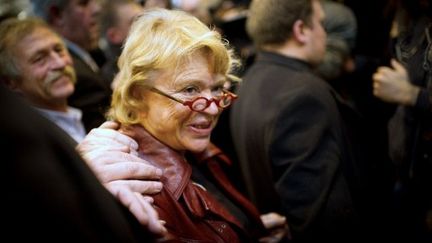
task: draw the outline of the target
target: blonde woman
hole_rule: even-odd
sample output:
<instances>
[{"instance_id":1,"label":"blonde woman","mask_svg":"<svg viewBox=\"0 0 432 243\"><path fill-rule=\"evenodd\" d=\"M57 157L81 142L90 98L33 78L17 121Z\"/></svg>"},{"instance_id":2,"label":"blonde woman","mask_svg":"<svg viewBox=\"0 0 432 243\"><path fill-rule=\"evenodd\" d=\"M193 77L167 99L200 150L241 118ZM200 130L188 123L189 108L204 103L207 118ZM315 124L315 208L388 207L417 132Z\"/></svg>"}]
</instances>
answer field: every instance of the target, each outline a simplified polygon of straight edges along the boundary
<instances>
[{"instance_id":1,"label":"blonde woman","mask_svg":"<svg viewBox=\"0 0 432 243\"><path fill-rule=\"evenodd\" d=\"M269 234L268 228L286 229L285 219L274 213L263 216L264 225L256 208L236 190L223 171L230 166L230 161L221 150L210 143L210 135L223 109L229 106L235 100L236 95L226 90L228 80L237 62L218 32L211 30L196 18L184 12L160 9L153 9L146 11L136 19L132 27L119 60L119 69L109 117L121 124L121 131L136 140L139 146L138 151L139 156L163 170L162 181L164 185L162 191L154 196L154 205L161 219L165 221L168 232L162 241L191 242L254 242ZM263 238L268 241L274 238Z\"/></svg>"}]
</instances>

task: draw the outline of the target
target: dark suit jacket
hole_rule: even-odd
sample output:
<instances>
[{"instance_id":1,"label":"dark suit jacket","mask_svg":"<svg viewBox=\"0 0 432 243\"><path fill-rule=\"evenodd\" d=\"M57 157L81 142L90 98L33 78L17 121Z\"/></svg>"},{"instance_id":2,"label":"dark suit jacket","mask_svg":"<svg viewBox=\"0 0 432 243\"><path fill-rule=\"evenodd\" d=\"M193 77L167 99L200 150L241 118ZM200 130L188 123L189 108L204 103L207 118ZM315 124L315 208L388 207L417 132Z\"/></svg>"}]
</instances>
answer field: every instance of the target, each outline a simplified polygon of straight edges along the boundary
<instances>
[{"instance_id":1,"label":"dark suit jacket","mask_svg":"<svg viewBox=\"0 0 432 243\"><path fill-rule=\"evenodd\" d=\"M238 91L239 98L232 108L231 117L232 135L249 194L262 212L277 210L286 215L295 240L299 241L349 239L356 239L359 228L365 227L358 225L357 214L353 199L356 177L356 167L350 151L341 116L338 109L338 101L335 94L326 82L313 75L309 66L302 61L267 52L259 53L256 61L246 73Z\"/></svg>"},{"instance_id":2,"label":"dark suit jacket","mask_svg":"<svg viewBox=\"0 0 432 243\"><path fill-rule=\"evenodd\" d=\"M0 85L0 107L3 114L0 118L0 150L2 157L3 204L2 205L3 237L15 242L147 242L152 240L145 230L137 221L100 183L75 150L71 139L55 125L38 114L16 97Z\"/></svg>"},{"instance_id":3,"label":"dark suit jacket","mask_svg":"<svg viewBox=\"0 0 432 243\"><path fill-rule=\"evenodd\" d=\"M105 114L110 104L112 91L107 82L104 81L100 73L95 72L83 61L73 51L69 50L74 62L74 66L77 76L77 82L75 86L75 92L68 98L69 105L81 109L83 113L82 119L85 127L88 133L93 128L97 127L105 121Z\"/></svg>"}]
</instances>

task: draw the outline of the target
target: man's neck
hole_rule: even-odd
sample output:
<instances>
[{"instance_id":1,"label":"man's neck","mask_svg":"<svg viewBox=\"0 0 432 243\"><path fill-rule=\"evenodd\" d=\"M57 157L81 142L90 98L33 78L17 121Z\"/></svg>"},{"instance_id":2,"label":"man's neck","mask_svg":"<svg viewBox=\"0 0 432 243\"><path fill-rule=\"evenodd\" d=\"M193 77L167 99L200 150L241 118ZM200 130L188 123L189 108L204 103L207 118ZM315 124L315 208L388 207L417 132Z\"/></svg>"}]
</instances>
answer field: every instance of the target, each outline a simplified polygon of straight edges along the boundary
<instances>
[{"instance_id":1,"label":"man's neck","mask_svg":"<svg viewBox=\"0 0 432 243\"><path fill-rule=\"evenodd\" d=\"M301 60L307 62L307 58L303 49L301 45L300 47L299 44L293 41L286 41L286 42L282 44L272 45L273 44L263 45L262 50L270 52L272 52L285 56Z\"/></svg>"},{"instance_id":2,"label":"man's neck","mask_svg":"<svg viewBox=\"0 0 432 243\"><path fill-rule=\"evenodd\" d=\"M40 100L36 101L34 100L32 100L30 101L32 105L38 108L49 110L51 110L61 112L67 112L68 108L67 100L60 100L52 101L48 102Z\"/></svg>"}]
</instances>

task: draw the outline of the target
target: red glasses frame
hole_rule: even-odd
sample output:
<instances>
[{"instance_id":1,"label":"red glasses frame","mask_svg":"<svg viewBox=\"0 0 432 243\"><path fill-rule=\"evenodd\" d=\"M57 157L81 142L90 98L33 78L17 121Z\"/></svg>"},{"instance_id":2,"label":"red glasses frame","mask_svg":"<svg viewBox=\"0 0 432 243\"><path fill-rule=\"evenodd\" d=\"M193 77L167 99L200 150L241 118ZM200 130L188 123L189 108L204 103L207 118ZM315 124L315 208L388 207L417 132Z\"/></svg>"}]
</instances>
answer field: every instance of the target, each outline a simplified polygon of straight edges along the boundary
<instances>
[{"instance_id":1,"label":"red glasses frame","mask_svg":"<svg viewBox=\"0 0 432 243\"><path fill-rule=\"evenodd\" d=\"M192 111L201 112L208 108L211 104L213 101L219 108L223 109L226 108L232 104L233 102L237 97L237 95L227 90L223 90L224 93L220 97L216 98L211 98L210 100L205 97L201 96L189 101L184 101L180 99L174 97L156 88L152 87L151 86L150 90L177 102L189 107ZM197 103L199 102L206 102L204 103Z\"/></svg>"}]
</instances>

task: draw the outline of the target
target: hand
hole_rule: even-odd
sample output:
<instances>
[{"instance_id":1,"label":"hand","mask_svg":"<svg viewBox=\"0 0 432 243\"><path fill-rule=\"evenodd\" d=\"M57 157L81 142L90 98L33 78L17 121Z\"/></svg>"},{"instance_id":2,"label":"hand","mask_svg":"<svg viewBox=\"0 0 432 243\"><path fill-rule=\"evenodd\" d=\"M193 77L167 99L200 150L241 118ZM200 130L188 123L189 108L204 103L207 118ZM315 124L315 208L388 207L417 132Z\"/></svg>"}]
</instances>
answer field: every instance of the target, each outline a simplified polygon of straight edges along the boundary
<instances>
[{"instance_id":1,"label":"hand","mask_svg":"<svg viewBox=\"0 0 432 243\"><path fill-rule=\"evenodd\" d=\"M266 229L270 229L278 227L283 226L286 224L286 218L277 213L273 212L269 213L261 215L261 219Z\"/></svg>"},{"instance_id":2,"label":"hand","mask_svg":"<svg viewBox=\"0 0 432 243\"><path fill-rule=\"evenodd\" d=\"M153 194L159 192L162 188L162 183L158 181L153 181L160 178L162 171L152 166L145 161L136 156L136 151L138 144L132 139L116 131L120 124L113 122L106 122L96 129L93 129L77 147L77 149L101 182L122 204L126 206L139 222L145 226L152 232L158 234L163 234L166 230L158 219L157 213L150 204L154 199L143 195Z\"/></svg>"},{"instance_id":3,"label":"hand","mask_svg":"<svg viewBox=\"0 0 432 243\"><path fill-rule=\"evenodd\" d=\"M106 122L96 129L93 129L77 147L78 151L86 161L90 167L95 173L99 179L106 187L111 186L125 186L134 192L145 194L153 194L159 192L162 188L162 183L156 180L161 179L162 171L136 156L136 151L138 144L132 139L113 129L118 129L119 125L114 122Z\"/></svg>"},{"instance_id":4,"label":"hand","mask_svg":"<svg viewBox=\"0 0 432 243\"><path fill-rule=\"evenodd\" d=\"M260 242L270 243L274 243L279 242L283 239L291 239L291 234L288 225L286 221L286 218L274 212L269 213L261 215L261 219L266 229L270 230L270 235L259 239Z\"/></svg>"},{"instance_id":5,"label":"hand","mask_svg":"<svg viewBox=\"0 0 432 243\"><path fill-rule=\"evenodd\" d=\"M142 225L146 226L149 231L156 234L161 235L165 234L167 231L163 224L165 223L159 219L157 213L150 203L154 202L152 198L147 198L140 194L132 191L125 187L121 186L108 185L107 188L121 203L127 207L130 211L138 220Z\"/></svg>"},{"instance_id":6,"label":"hand","mask_svg":"<svg viewBox=\"0 0 432 243\"><path fill-rule=\"evenodd\" d=\"M78 144L77 149L81 154L85 154L90 151L100 148L102 146L106 146L122 151L126 153L131 153L136 155L136 150L138 149L138 145L135 140L129 137L118 132L117 129L119 129L119 123L111 121L106 121L98 128L92 129L82 142Z\"/></svg>"},{"instance_id":7,"label":"hand","mask_svg":"<svg viewBox=\"0 0 432 243\"><path fill-rule=\"evenodd\" d=\"M394 103L402 105L413 106L416 102L417 98L420 88L410 83L407 71L400 63L393 59L391 61L392 68L388 67L379 67L376 73L373 74L373 92L375 96L387 102Z\"/></svg>"}]
</instances>

